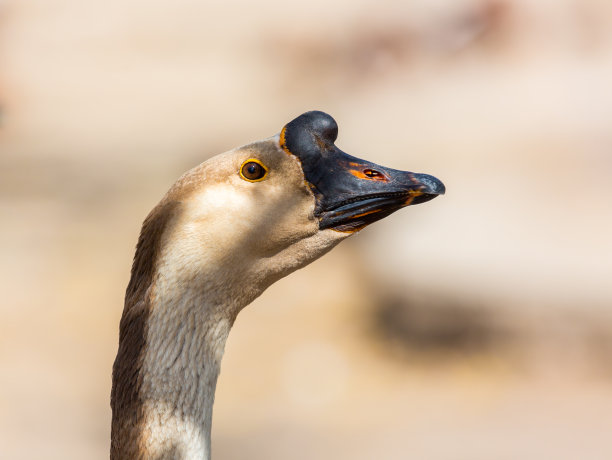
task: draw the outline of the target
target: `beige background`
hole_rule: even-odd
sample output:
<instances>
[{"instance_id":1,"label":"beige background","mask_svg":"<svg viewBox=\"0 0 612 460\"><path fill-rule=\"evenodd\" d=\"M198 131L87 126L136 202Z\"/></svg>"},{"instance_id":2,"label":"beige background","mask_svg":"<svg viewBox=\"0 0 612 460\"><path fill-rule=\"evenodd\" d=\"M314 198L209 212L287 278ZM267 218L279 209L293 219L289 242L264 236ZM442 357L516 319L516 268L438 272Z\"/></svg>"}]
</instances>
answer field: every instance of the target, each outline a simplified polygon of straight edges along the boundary
<instances>
[{"instance_id":1,"label":"beige background","mask_svg":"<svg viewBox=\"0 0 612 460\"><path fill-rule=\"evenodd\" d=\"M572 459L600 460L612 458L612 42L612 3L606 0L459 0L259 2L148 1L8 0L0 1L0 280L0 459L91 459L108 457L110 372L117 344L118 322L137 235L144 216L183 171L221 151L277 133L288 120L309 109L326 110L340 125L338 145L347 152L392 167L434 174L446 183L449 194L430 203L404 210L362 232L316 263L273 286L239 317L227 345L214 413L213 450L215 459L420 459L439 460Z\"/></svg>"}]
</instances>

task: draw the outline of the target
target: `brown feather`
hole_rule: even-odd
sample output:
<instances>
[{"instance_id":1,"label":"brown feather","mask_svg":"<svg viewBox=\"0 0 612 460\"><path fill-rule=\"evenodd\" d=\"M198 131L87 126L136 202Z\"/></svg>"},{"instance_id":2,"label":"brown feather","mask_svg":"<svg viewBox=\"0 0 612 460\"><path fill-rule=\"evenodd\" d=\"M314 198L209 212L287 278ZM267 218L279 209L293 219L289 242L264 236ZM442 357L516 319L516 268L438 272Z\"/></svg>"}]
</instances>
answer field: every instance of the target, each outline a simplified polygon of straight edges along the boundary
<instances>
[{"instance_id":1,"label":"brown feather","mask_svg":"<svg viewBox=\"0 0 612 460\"><path fill-rule=\"evenodd\" d=\"M177 207L178 201L167 201L159 204L144 221L137 246L132 268L131 278L126 291L124 309L120 324L119 347L113 370L113 379L111 395L111 406L113 414L111 437L111 459L140 459L142 451L134 440L139 438L144 414L143 403L140 393L142 382L142 363L146 340L147 321L151 311L152 290L158 257L161 250L162 237Z\"/></svg>"}]
</instances>

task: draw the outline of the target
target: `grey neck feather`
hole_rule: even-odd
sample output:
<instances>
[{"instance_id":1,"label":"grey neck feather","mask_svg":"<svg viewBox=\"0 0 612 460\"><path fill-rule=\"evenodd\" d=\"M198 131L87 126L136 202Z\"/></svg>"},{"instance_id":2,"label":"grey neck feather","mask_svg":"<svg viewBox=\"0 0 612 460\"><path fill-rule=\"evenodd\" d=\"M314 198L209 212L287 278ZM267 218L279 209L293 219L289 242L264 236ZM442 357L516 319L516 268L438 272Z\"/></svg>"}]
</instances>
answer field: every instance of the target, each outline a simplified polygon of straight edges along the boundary
<instances>
[{"instance_id":1,"label":"grey neck feather","mask_svg":"<svg viewBox=\"0 0 612 460\"><path fill-rule=\"evenodd\" d=\"M146 349L143 357L141 397L145 402L143 432L151 435L147 441L148 449L158 458L197 459L210 459L210 444L212 413L216 385L225 344L234 318L227 314L228 309L214 305L206 305L200 295L184 292L180 299L165 298L161 294L158 299L164 307L160 308L153 307L149 320Z\"/></svg>"}]
</instances>

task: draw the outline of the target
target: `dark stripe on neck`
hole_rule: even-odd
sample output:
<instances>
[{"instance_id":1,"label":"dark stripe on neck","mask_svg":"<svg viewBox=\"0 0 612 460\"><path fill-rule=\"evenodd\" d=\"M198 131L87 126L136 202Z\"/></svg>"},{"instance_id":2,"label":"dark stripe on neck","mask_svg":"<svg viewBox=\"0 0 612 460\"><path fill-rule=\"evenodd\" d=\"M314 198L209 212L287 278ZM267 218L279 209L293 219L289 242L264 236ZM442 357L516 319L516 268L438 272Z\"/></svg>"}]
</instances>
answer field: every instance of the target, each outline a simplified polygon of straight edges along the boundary
<instances>
[{"instance_id":1,"label":"dark stripe on neck","mask_svg":"<svg viewBox=\"0 0 612 460\"><path fill-rule=\"evenodd\" d=\"M123 313L120 324L119 347L113 370L113 378L111 396L111 406L113 414L111 437L111 459L133 459L140 458L139 437L143 419L143 400L140 393L142 382L142 366L146 341L147 325L151 310L151 288L155 280L157 260L161 251L162 237L177 206L177 202L173 201L159 204L144 221L138 242L131 272L131 278L127 288Z\"/></svg>"}]
</instances>

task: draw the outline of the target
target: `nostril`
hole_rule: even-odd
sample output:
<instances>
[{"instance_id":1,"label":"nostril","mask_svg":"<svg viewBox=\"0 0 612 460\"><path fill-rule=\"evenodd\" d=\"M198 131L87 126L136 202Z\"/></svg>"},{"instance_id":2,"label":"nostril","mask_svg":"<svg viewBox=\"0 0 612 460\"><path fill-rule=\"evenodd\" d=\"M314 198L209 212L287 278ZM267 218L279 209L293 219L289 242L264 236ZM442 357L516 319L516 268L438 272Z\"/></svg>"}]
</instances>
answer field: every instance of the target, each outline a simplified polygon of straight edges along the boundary
<instances>
[{"instance_id":1,"label":"nostril","mask_svg":"<svg viewBox=\"0 0 612 460\"><path fill-rule=\"evenodd\" d=\"M366 169L364 170L363 171L364 175L368 177L368 178L377 179L385 179L385 176L381 173L375 170L371 169Z\"/></svg>"}]
</instances>

